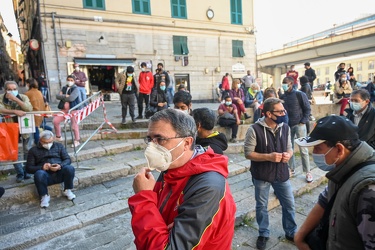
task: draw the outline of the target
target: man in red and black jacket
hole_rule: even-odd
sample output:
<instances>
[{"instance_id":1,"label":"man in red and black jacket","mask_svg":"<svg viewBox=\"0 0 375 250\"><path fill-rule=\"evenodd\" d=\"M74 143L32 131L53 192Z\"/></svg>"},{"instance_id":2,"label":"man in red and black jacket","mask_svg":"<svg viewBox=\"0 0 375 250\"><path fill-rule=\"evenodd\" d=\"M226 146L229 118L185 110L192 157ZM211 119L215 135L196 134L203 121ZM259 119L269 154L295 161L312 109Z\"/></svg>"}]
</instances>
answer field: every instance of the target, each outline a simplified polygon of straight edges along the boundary
<instances>
[{"instance_id":1,"label":"man in red and black jacket","mask_svg":"<svg viewBox=\"0 0 375 250\"><path fill-rule=\"evenodd\" d=\"M146 111L149 107L149 104L150 96L152 89L154 85L154 77L152 73L148 70L147 65L144 61L141 64L141 72L139 75L138 83L139 83L138 107L138 117L135 119L143 119L143 102L145 102L146 107Z\"/></svg>"},{"instance_id":2,"label":"man in red and black jacket","mask_svg":"<svg viewBox=\"0 0 375 250\"><path fill-rule=\"evenodd\" d=\"M151 117L147 135L145 140L148 144L145 153L149 168L144 168L134 177L133 188L135 193L128 201L132 217L131 223L137 249L231 249L232 240L234 233L234 227L236 207L227 181L228 171L228 158L223 155L215 154L211 148L206 150L200 146L195 146L196 125L192 117L178 110L172 109L166 109L156 113ZM156 182L150 171L154 169L160 170L161 174Z\"/></svg>"}]
</instances>

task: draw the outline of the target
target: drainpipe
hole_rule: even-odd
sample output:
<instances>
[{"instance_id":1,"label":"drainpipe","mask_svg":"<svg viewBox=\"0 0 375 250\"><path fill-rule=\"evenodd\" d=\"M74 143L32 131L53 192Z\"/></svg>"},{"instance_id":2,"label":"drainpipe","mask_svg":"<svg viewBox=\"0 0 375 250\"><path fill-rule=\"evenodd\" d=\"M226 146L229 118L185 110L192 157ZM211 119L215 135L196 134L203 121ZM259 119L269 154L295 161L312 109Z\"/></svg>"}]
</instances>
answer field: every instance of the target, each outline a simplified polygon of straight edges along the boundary
<instances>
[{"instance_id":1,"label":"drainpipe","mask_svg":"<svg viewBox=\"0 0 375 250\"><path fill-rule=\"evenodd\" d=\"M44 73L47 80L49 79L48 74L48 72L46 62L46 58L44 46L44 42L42 24L40 10L40 0L37 0L37 14L39 22L40 34L40 38L41 50L42 54L43 62ZM48 95L50 101L51 99L51 90L50 85L48 80Z\"/></svg>"},{"instance_id":2,"label":"drainpipe","mask_svg":"<svg viewBox=\"0 0 375 250\"><path fill-rule=\"evenodd\" d=\"M56 12L52 12L52 17L53 29L54 39L55 51L57 64L58 78L60 89L62 88L61 76L60 65L58 50L57 42L56 31L55 22L55 18Z\"/></svg>"}]
</instances>

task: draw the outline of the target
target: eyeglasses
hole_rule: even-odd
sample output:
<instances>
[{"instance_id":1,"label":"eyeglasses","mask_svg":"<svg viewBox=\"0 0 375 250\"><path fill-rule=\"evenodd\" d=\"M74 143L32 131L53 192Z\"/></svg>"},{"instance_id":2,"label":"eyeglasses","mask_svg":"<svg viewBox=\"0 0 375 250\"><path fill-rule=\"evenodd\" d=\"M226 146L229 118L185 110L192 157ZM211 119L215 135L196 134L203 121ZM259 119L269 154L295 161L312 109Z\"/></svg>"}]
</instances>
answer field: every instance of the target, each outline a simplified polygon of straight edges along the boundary
<instances>
[{"instance_id":1,"label":"eyeglasses","mask_svg":"<svg viewBox=\"0 0 375 250\"><path fill-rule=\"evenodd\" d=\"M286 110L284 110L274 111L276 110L270 112L274 114L282 115L286 114Z\"/></svg>"},{"instance_id":2,"label":"eyeglasses","mask_svg":"<svg viewBox=\"0 0 375 250\"><path fill-rule=\"evenodd\" d=\"M149 144L151 141L158 144L158 145L162 145L166 143L166 141L173 139L184 138L186 138L186 136L179 136L167 138L161 137L156 137L152 138L147 136L147 137L144 138L144 142L147 144Z\"/></svg>"}]
</instances>

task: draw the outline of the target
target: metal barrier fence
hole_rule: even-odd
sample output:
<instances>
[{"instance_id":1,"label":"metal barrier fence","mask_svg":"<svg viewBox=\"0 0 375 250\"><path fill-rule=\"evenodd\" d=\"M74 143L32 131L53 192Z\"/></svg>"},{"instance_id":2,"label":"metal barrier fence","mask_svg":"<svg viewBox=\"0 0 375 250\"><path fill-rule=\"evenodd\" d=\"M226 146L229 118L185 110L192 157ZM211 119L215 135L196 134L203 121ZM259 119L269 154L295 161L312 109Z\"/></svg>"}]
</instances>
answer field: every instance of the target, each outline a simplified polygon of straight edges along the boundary
<instances>
[{"instance_id":1,"label":"metal barrier fence","mask_svg":"<svg viewBox=\"0 0 375 250\"><path fill-rule=\"evenodd\" d=\"M70 129L72 141L72 145L74 149L74 153L77 164L77 168L79 168L78 158L77 156L78 154L86 144L90 141L93 136L99 132L102 133L117 133L116 128L111 124L107 118L103 95L101 92L98 92L77 105L69 110L65 120L70 124ZM80 143L77 147L73 141L77 140L75 135L79 135ZM107 129L103 128L106 123L110 127ZM79 131L75 131L77 127L76 126L77 123ZM65 126L65 135L67 132Z\"/></svg>"},{"instance_id":2,"label":"metal barrier fence","mask_svg":"<svg viewBox=\"0 0 375 250\"><path fill-rule=\"evenodd\" d=\"M33 146L29 144L30 137L34 135L30 133L29 136L24 136L20 133L21 143L17 144L19 145L18 150L18 156L16 161L8 160L1 160L0 162L0 166L16 164L17 163L25 163L26 161L26 157L28 150ZM39 127L43 127L45 125L45 118L49 118L57 116L65 116L66 114L60 111L34 111L30 112L26 112L27 115L41 116L44 118L43 120L43 124ZM16 117L16 115L1 115L0 113L0 122L8 123L10 119ZM65 144L66 146L66 141Z\"/></svg>"}]
</instances>

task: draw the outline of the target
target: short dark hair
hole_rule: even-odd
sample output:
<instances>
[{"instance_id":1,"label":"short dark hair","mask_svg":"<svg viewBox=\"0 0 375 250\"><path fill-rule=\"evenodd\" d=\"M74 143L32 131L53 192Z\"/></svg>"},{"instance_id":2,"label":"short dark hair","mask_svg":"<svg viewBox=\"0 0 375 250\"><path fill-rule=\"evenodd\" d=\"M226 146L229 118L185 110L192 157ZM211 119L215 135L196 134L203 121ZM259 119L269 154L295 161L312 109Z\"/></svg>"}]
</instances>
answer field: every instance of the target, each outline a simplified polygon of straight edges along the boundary
<instances>
[{"instance_id":1,"label":"short dark hair","mask_svg":"<svg viewBox=\"0 0 375 250\"><path fill-rule=\"evenodd\" d=\"M356 95L358 94L362 100L370 100L370 95L368 91L364 89L357 89L359 90L354 90L351 94L351 96Z\"/></svg>"},{"instance_id":2,"label":"short dark hair","mask_svg":"<svg viewBox=\"0 0 375 250\"><path fill-rule=\"evenodd\" d=\"M301 76L299 79L301 84L307 83L308 82L308 78L305 76Z\"/></svg>"},{"instance_id":3,"label":"short dark hair","mask_svg":"<svg viewBox=\"0 0 375 250\"><path fill-rule=\"evenodd\" d=\"M141 67L147 67L147 64L144 62L142 62L141 65Z\"/></svg>"},{"instance_id":4,"label":"short dark hair","mask_svg":"<svg viewBox=\"0 0 375 250\"><path fill-rule=\"evenodd\" d=\"M212 130L214 127L216 123L216 115L214 111L208 108L200 108L193 110L192 115L197 125L200 124L200 126L204 129L208 130Z\"/></svg>"},{"instance_id":5,"label":"short dark hair","mask_svg":"<svg viewBox=\"0 0 375 250\"><path fill-rule=\"evenodd\" d=\"M163 64L164 63L158 63L157 66L160 66L164 67Z\"/></svg>"},{"instance_id":6,"label":"short dark hair","mask_svg":"<svg viewBox=\"0 0 375 250\"><path fill-rule=\"evenodd\" d=\"M38 83L34 78L30 78L26 80L27 81L25 82L29 84L29 88L33 88L38 89Z\"/></svg>"},{"instance_id":7,"label":"short dark hair","mask_svg":"<svg viewBox=\"0 0 375 250\"><path fill-rule=\"evenodd\" d=\"M75 82L76 78L74 74L70 74L72 75L68 75L67 78L67 79L70 78L74 80Z\"/></svg>"},{"instance_id":8,"label":"short dark hair","mask_svg":"<svg viewBox=\"0 0 375 250\"><path fill-rule=\"evenodd\" d=\"M334 147L337 143L341 143L347 149L352 152L353 151L361 144L361 140L359 139L351 139L353 140L349 140L335 141L337 142L331 141L325 141L324 143L329 147Z\"/></svg>"},{"instance_id":9,"label":"short dark hair","mask_svg":"<svg viewBox=\"0 0 375 250\"><path fill-rule=\"evenodd\" d=\"M264 92L263 96L264 100L270 98L272 94L273 95L277 98L278 97L277 92L273 87L269 87L265 89Z\"/></svg>"},{"instance_id":10,"label":"short dark hair","mask_svg":"<svg viewBox=\"0 0 375 250\"><path fill-rule=\"evenodd\" d=\"M269 98L265 100L263 104L263 113L266 114L266 112L271 111L269 112L273 111L274 107L274 105L278 104L279 103L283 103L283 101L277 98Z\"/></svg>"},{"instance_id":11,"label":"short dark hair","mask_svg":"<svg viewBox=\"0 0 375 250\"><path fill-rule=\"evenodd\" d=\"M309 62L305 62L304 65L306 66L310 66L310 63Z\"/></svg>"},{"instance_id":12,"label":"short dark hair","mask_svg":"<svg viewBox=\"0 0 375 250\"><path fill-rule=\"evenodd\" d=\"M191 94L186 91L179 91L174 94L173 102L174 104L182 102L183 103L188 106L190 105L192 101L192 97Z\"/></svg>"},{"instance_id":13,"label":"short dark hair","mask_svg":"<svg viewBox=\"0 0 375 250\"><path fill-rule=\"evenodd\" d=\"M293 77L289 76L288 76L284 78L282 82L286 81L289 82L294 83L294 81Z\"/></svg>"}]
</instances>

